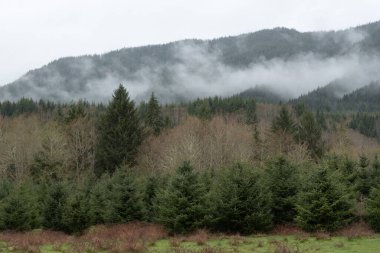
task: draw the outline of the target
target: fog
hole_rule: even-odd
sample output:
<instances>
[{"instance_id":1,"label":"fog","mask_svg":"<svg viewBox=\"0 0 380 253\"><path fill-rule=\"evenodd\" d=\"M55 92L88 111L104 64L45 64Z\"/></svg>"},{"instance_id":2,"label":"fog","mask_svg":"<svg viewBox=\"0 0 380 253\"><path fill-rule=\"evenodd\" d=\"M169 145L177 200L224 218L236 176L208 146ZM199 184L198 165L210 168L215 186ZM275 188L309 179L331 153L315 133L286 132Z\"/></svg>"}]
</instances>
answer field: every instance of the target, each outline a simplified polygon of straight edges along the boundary
<instances>
[{"instance_id":1,"label":"fog","mask_svg":"<svg viewBox=\"0 0 380 253\"><path fill-rule=\"evenodd\" d=\"M146 100L153 91L162 103L186 101L200 97L217 96L229 96L257 86L265 86L284 99L294 98L313 90L333 82L338 82L345 87L346 93L380 79L378 68L380 61L380 55L376 53L367 53L361 48L360 43L367 38L368 34L352 29L337 33L333 38L339 46L341 52L334 57L326 57L314 52L307 52L295 54L289 57L268 59L261 57L248 66L238 67L225 64L223 60L221 51L211 50L206 43L200 43L190 40L181 41L173 44L171 51L172 61L161 61L160 57L141 56L146 63L136 70L129 69L123 62L124 58L103 55L64 59L27 74L20 78L16 84L9 85L1 90L0 99L5 100L16 100L22 97L29 97L35 99L46 99L65 102L81 99L99 102L106 102L111 99L113 90L121 83L125 85L130 93L131 97L137 101ZM326 33L314 33L315 38L318 43L324 43ZM244 43L237 43L238 47L243 47ZM288 41L293 37L286 37ZM343 94L334 94L342 97ZM106 61L103 57L108 57Z\"/></svg>"}]
</instances>

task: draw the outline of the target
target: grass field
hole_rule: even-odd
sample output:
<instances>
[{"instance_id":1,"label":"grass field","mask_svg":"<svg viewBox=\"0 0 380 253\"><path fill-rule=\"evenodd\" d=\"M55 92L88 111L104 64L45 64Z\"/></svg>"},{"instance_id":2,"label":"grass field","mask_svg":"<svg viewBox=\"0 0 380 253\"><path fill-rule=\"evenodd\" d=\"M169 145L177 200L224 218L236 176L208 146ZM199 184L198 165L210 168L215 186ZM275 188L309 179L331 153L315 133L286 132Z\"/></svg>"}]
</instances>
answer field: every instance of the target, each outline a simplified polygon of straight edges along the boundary
<instances>
[{"instance_id":1,"label":"grass field","mask_svg":"<svg viewBox=\"0 0 380 253\"><path fill-rule=\"evenodd\" d=\"M338 253L342 252L359 253L376 253L380 252L380 236L376 235L376 236L361 238L349 239L345 237L331 237L324 239L319 239L314 237L284 236L267 236L245 237L227 237L222 239L210 240L200 245L195 242L185 242L173 245L173 242L169 240L161 240L157 242L152 247L148 248L147 252L157 253L172 252L243 252L271 253L310 252L325 252Z\"/></svg>"},{"instance_id":2,"label":"grass field","mask_svg":"<svg viewBox=\"0 0 380 253\"><path fill-rule=\"evenodd\" d=\"M226 235L220 235L210 234L204 231L199 231L191 235L170 237L160 226L135 223L122 225L106 226L98 226L91 229L81 236L69 236L60 232L44 231L40 230L23 233L4 232L0 234L0 252L56 253L88 253L107 252L116 253L129 252L140 253L144 252L155 253L234 253L238 252L277 253L292 253L309 252L336 253L345 252L376 253L380 252L380 234L369 233L367 229L359 226L346 230L334 236L322 233L312 234L307 234L300 231L281 231L281 235L256 235L252 236Z\"/></svg>"}]
</instances>

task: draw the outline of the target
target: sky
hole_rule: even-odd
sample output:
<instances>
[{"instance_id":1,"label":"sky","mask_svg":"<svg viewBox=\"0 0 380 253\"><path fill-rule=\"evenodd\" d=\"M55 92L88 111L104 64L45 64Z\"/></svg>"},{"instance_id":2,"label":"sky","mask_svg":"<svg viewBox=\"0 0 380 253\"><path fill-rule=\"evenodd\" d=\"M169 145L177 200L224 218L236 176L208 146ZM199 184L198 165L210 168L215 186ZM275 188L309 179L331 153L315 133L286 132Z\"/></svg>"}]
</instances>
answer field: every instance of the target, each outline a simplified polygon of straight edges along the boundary
<instances>
[{"instance_id":1,"label":"sky","mask_svg":"<svg viewBox=\"0 0 380 253\"><path fill-rule=\"evenodd\" d=\"M0 0L0 86L12 82L28 71L42 66L56 59L67 56L75 56L87 54L99 54L120 48L153 44L159 44L189 38L208 39L257 31L262 29L278 27L292 28L303 31L338 30L380 20L380 0L190 0L32 0Z\"/></svg>"}]
</instances>

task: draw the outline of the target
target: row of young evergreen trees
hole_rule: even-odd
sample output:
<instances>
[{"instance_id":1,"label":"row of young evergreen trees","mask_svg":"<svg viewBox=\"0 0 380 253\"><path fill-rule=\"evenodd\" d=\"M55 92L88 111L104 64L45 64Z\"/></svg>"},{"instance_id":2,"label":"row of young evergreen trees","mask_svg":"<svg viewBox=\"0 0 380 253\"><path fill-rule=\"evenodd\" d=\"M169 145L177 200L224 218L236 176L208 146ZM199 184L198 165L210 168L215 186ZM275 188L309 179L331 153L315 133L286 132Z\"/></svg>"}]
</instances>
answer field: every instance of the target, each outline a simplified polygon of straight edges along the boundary
<instances>
[{"instance_id":1,"label":"row of young evergreen trees","mask_svg":"<svg viewBox=\"0 0 380 253\"><path fill-rule=\"evenodd\" d=\"M196 172L188 162L183 163L175 172L151 176L138 175L126 167L116 170L114 174L105 174L98 180L94 175L81 182L66 181L60 182L45 178L37 181L28 181L16 184L7 180L2 180L0 186L0 228L7 230L26 230L40 228L64 231L68 233L80 233L91 225L102 224L123 223L133 221L144 221L162 224L172 233L186 233L203 228L214 231L248 234L270 230L275 224L295 224L307 231L335 231L358 219L366 219L375 230L380 231L380 162L376 160L371 164L362 160L356 162L340 158L331 158L318 165L314 164L294 165L283 157L279 157L263 167L237 165L203 172ZM358 202L365 200L365 213L358 212L355 208Z\"/></svg>"}]
</instances>

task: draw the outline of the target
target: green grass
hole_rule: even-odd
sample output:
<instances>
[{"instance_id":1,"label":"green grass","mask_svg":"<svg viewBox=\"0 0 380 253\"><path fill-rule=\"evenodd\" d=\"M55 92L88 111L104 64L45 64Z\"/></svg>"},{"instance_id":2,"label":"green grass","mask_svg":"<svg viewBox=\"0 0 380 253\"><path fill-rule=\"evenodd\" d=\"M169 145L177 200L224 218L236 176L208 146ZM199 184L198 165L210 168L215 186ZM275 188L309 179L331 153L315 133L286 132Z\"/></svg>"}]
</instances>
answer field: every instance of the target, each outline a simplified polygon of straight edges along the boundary
<instances>
[{"instance_id":1,"label":"green grass","mask_svg":"<svg viewBox=\"0 0 380 253\"><path fill-rule=\"evenodd\" d=\"M234 253L238 252L245 253L275 253L277 245L285 245L291 251L278 251L276 252L310 253L314 252L327 253L380 253L380 234L368 237L350 239L346 237L328 237L324 239L317 239L316 237L306 236L251 236L247 237L225 236L207 240L204 244L200 245L192 241L178 241L176 245L172 241L177 239L166 239L157 241L152 245L147 248L147 252L152 253L198 253L205 249L211 248L215 251L207 251L207 253L216 252L224 253L229 252ZM51 245L45 245L40 248L40 253L50 253L71 252L69 245L62 245L62 251L59 251ZM12 247L7 246L6 243L0 242L0 252L21 252L12 250Z\"/></svg>"},{"instance_id":2,"label":"green grass","mask_svg":"<svg viewBox=\"0 0 380 253\"><path fill-rule=\"evenodd\" d=\"M148 250L149 253L164 253L172 251L177 248L177 252L182 252L190 251L197 252L208 247L210 248L219 249L223 252L244 252L270 253L275 252L276 245L281 244L286 246L295 252L311 252L334 253L338 253L342 252L349 253L380 253L380 235L375 236L362 238L349 239L345 237L333 237L321 240L318 240L314 237L284 236L265 236L243 237L239 240L237 242L230 238L226 238L214 240L210 240L204 245L198 245L194 242L186 242L180 243L178 247L173 247L170 240L163 240L156 242L154 246L150 247Z\"/></svg>"}]
</instances>

